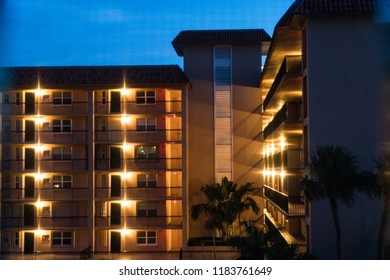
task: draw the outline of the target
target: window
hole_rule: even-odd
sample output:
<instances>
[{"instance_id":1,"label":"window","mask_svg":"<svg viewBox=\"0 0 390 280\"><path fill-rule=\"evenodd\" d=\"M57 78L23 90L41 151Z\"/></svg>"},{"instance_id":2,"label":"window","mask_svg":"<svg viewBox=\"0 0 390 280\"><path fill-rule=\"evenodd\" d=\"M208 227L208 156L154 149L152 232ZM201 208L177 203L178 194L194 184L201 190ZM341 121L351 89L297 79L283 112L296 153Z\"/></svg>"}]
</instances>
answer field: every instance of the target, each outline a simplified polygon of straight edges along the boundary
<instances>
[{"instance_id":1,"label":"window","mask_svg":"<svg viewBox=\"0 0 390 280\"><path fill-rule=\"evenodd\" d=\"M137 231L137 244L140 245L156 245L157 243L157 236L156 231Z\"/></svg>"},{"instance_id":2,"label":"window","mask_svg":"<svg viewBox=\"0 0 390 280\"><path fill-rule=\"evenodd\" d=\"M156 118L138 118L136 121L136 126L137 132L150 131L156 131Z\"/></svg>"},{"instance_id":3,"label":"window","mask_svg":"<svg viewBox=\"0 0 390 280\"><path fill-rule=\"evenodd\" d=\"M43 178L42 183L43 186L46 187L50 187L51 182L50 179L51 178Z\"/></svg>"},{"instance_id":4,"label":"window","mask_svg":"<svg viewBox=\"0 0 390 280\"><path fill-rule=\"evenodd\" d=\"M72 104L72 93L70 92L63 92L55 91L57 92L53 92L53 104L56 105L68 105Z\"/></svg>"},{"instance_id":5,"label":"window","mask_svg":"<svg viewBox=\"0 0 390 280\"><path fill-rule=\"evenodd\" d=\"M9 94L4 94L3 97L3 104L9 104L10 103Z\"/></svg>"},{"instance_id":6,"label":"window","mask_svg":"<svg viewBox=\"0 0 390 280\"><path fill-rule=\"evenodd\" d=\"M137 177L137 187L140 188L156 188L157 186L157 174L138 174Z\"/></svg>"},{"instance_id":7,"label":"window","mask_svg":"<svg viewBox=\"0 0 390 280\"><path fill-rule=\"evenodd\" d=\"M102 94L102 104L106 104L106 91L103 91Z\"/></svg>"},{"instance_id":8,"label":"window","mask_svg":"<svg viewBox=\"0 0 390 280\"><path fill-rule=\"evenodd\" d=\"M52 235L52 245L55 246L71 246L72 244L72 232L53 232Z\"/></svg>"},{"instance_id":9,"label":"window","mask_svg":"<svg viewBox=\"0 0 390 280\"><path fill-rule=\"evenodd\" d=\"M15 232L14 241L14 245L15 247L19 247L20 241L20 236L19 232Z\"/></svg>"},{"instance_id":10,"label":"window","mask_svg":"<svg viewBox=\"0 0 390 280\"><path fill-rule=\"evenodd\" d=\"M15 101L16 101L16 105L20 105L20 92L16 92L16 96Z\"/></svg>"},{"instance_id":11,"label":"window","mask_svg":"<svg viewBox=\"0 0 390 280\"><path fill-rule=\"evenodd\" d=\"M157 146L137 146L135 149L135 153L136 159L157 159L158 157L158 151Z\"/></svg>"},{"instance_id":12,"label":"window","mask_svg":"<svg viewBox=\"0 0 390 280\"><path fill-rule=\"evenodd\" d=\"M155 91L137 91L136 94L136 104L155 104L156 100L156 96Z\"/></svg>"},{"instance_id":13,"label":"window","mask_svg":"<svg viewBox=\"0 0 390 280\"><path fill-rule=\"evenodd\" d=\"M15 188L18 189L20 188L20 178L21 177L17 176L15 178Z\"/></svg>"},{"instance_id":14,"label":"window","mask_svg":"<svg viewBox=\"0 0 390 280\"><path fill-rule=\"evenodd\" d=\"M138 202L136 206L136 210L138 218L139 217L156 217L157 215L157 206L155 202Z\"/></svg>"},{"instance_id":15,"label":"window","mask_svg":"<svg viewBox=\"0 0 390 280\"><path fill-rule=\"evenodd\" d=\"M52 177L53 179L53 187L56 188L68 189L72 188L72 176L70 175L56 175Z\"/></svg>"},{"instance_id":16,"label":"window","mask_svg":"<svg viewBox=\"0 0 390 280\"><path fill-rule=\"evenodd\" d=\"M52 159L55 160L71 160L71 156L72 152L71 147L58 147L52 149Z\"/></svg>"},{"instance_id":17,"label":"window","mask_svg":"<svg viewBox=\"0 0 390 280\"><path fill-rule=\"evenodd\" d=\"M71 120L54 120L52 121L53 129L53 133L70 133L71 131Z\"/></svg>"}]
</instances>

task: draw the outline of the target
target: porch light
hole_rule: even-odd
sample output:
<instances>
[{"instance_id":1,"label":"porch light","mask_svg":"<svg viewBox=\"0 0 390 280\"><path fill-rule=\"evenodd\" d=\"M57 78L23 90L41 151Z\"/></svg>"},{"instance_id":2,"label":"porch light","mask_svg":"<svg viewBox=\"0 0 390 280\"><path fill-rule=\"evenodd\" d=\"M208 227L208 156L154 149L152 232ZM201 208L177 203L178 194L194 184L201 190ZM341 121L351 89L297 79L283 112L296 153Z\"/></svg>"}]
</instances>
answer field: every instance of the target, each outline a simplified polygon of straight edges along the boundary
<instances>
[{"instance_id":1,"label":"porch light","mask_svg":"<svg viewBox=\"0 0 390 280\"><path fill-rule=\"evenodd\" d=\"M35 204L36 207L39 208L43 208L41 207L45 206L46 203L42 201L38 200Z\"/></svg>"},{"instance_id":2,"label":"porch light","mask_svg":"<svg viewBox=\"0 0 390 280\"><path fill-rule=\"evenodd\" d=\"M123 151L127 151L130 150L131 146L125 142L126 143L123 143L122 147Z\"/></svg>"},{"instance_id":3,"label":"porch light","mask_svg":"<svg viewBox=\"0 0 390 280\"><path fill-rule=\"evenodd\" d=\"M38 124L43 124L45 120L44 118L43 118L39 115L38 114L35 118L35 122Z\"/></svg>"},{"instance_id":4,"label":"porch light","mask_svg":"<svg viewBox=\"0 0 390 280\"><path fill-rule=\"evenodd\" d=\"M131 205L131 201L127 200L122 200L121 203L123 207L130 206Z\"/></svg>"},{"instance_id":5,"label":"porch light","mask_svg":"<svg viewBox=\"0 0 390 280\"><path fill-rule=\"evenodd\" d=\"M127 95L130 93L130 90L125 87L121 90L121 92L122 94Z\"/></svg>"},{"instance_id":6,"label":"porch light","mask_svg":"<svg viewBox=\"0 0 390 280\"><path fill-rule=\"evenodd\" d=\"M131 122L130 121L130 116L129 116L125 114L124 113L121 117L121 121L123 124Z\"/></svg>"},{"instance_id":7,"label":"porch light","mask_svg":"<svg viewBox=\"0 0 390 280\"><path fill-rule=\"evenodd\" d=\"M43 174L39 173L36 173L34 176L35 178L39 180L44 178Z\"/></svg>"},{"instance_id":8,"label":"porch light","mask_svg":"<svg viewBox=\"0 0 390 280\"><path fill-rule=\"evenodd\" d=\"M39 144L35 146L35 150L39 152L45 151L44 150L44 146L43 146Z\"/></svg>"}]
</instances>

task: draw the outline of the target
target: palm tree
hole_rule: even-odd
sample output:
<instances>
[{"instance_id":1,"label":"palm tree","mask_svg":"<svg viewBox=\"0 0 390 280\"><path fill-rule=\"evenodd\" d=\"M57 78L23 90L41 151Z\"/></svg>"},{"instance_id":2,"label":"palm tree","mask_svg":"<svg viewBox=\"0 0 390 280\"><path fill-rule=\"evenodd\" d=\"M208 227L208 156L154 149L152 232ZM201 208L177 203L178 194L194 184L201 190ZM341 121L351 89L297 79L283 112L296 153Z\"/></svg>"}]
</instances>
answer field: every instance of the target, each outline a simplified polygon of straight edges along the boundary
<instances>
[{"instance_id":1,"label":"palm tree","mask_svg":"<svg viewBox=\"0 0 390 280\"><path fill-rule=\"evenodd\" d=\"M259 190L257 187L253 187L252 183L246 183L246 184L237 189L233 192L231 197L232 207L235 209L238 220L239 232L240 237L241 235L241 214L245 211L251 210L257 215L259 214L260 210L260 209L255 200L251 197L255 192Z\"/></svg>"},{"instance_id":2,"label":"palm tree","mask_svg":"<svg viewBox=\"0 0 390 280\"><path fill-rule=\"evenodd\" d=\"M316 151L311 156L310 171L311 179L305 178L301 180L301 186L303 187L305 196L312 201L327 198L329 203L336 232L336 248L337 258L341 259L341 241L340 224L338 212L339 201L340 202L350 207L354 202L354 193L357 191L362 191L370 195L380 196L380 187L377 183L374 174L370 172L362 172L359 170L357 157L351 152L344 147L332 145L323 145L317 147Z\"/></svg>"}]
</instances>

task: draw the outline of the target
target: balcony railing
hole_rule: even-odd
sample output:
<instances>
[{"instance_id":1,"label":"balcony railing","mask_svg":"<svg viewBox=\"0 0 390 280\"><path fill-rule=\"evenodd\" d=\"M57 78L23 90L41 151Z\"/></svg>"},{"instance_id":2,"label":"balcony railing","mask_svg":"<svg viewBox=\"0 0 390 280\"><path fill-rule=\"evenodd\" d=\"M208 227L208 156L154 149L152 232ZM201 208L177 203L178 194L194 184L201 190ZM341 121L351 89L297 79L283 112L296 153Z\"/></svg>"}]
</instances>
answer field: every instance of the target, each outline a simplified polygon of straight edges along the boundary
<instances>
[{"instance_id":1,"label":"balcony railing","mask_svg":"<svg viewBox=\"0 0 390 280\"><path fill-rule=\"evenodd\" d=\"M95 217L96 228L122 228L125 224L127 228L136 229L182 229L182 216L166 216L144 217L133 216L121 217L113 217L108 216L104 217L99 216ZM119 223L112 224L112 218L116 221Z\"/></svg>"},{"instance_id":2,"label":"balcony railing","mask_svg":"<svg viewBox=\"0 0 390 280\"><path fill-rule=\"evenodd\" d=\"M286 56L280 68L270 89L263 103L263 110L266 110L269 104L283 80L286 75L291 74L300 74L302 70L301 69L301 63L302 59L300 55L298 56Z\"/></svg>"},{"instance_id":3,"label":"balcony railing","mask_svg":"<svg viewBox=\"0 0 390 280\"><path fill-rule=\"evenodd\" d=\"M110 164L111 166L110 159L95 159L95 166L96 170L118 170L123 169L125 161L127 170L137 171L138 170L142 171L143 170L182 170L182 158L167 158L145 159L136 159L132 158L130 159L118 159L121 163L120 167L115 166L116 168L111 169Z\"/></svg>"},{"instance_id":4,"label":"balcony railing","mask_svg":"<svg viewBox=\"0 0 390 280\"><path fill-rule=\"evenodd\" d=\"M10 217L4 216L1 218L2 224L2 229L29 229L34 228L39 226L40 229L48 229L65 228L69 228L88 227L88 216L78 216L44 217L27 218L21 217ZM27 226L26 221L29 221Z\"/></svg>"},{"instance_id":5,"label":"balcony railing","mask_svg":"<svg viewBox=\"0 0 390 280\"><path fill-rule=\"evenodd\" d=\"M182 141L182 129L160 129L153 131L142 131L142 132L134 130L113 130L109 129L104 131L100 130L95 130L95 141L102 142L122 142L125 138L130 140L131 142L140 143L154 142L153 143L169 142L173 141L174 142L178 141L178 142Z\"/></svg>"},{"instance_id":6,"label":"balcony railing","mask_svg":"<svg viewBox=\"0 0 390 280\"><path fill-rule=\"evenodd\" d=\"M44 131L35 131L33 139L37 139L37 135L40 134L40 142L48 144L51 143L78 143L87 141L87 130L73 130L68 133L53 133L53 131ZM2 143L14 143L12 144L21 143L29 143L32 141L25 141L25 131L2 131Z\"/></svg>"},{"instance_id":7,"label":"balcony railing","mask_svg":"<svg viewBox=\"0 0 390 280\"><path fill-rule=\"evenodd\" d=\"M125 193L127 199L136 200L167 200L176 199L180 200L182 197L182 187L167 187L145 188L128 187L126 188L121 188L120 195L119 197L123 197ZM113 197L117 198L117 196L111 196L111 191L107 188L102 188L100 187L95 189L95 197L98 199L108 199Z\"/></svg>"},{"instance_id":8,"label":"balcony railing","mask_svg":"<svg viewBox=\"0 0 390 280\"><path fill-rule=\"evenodd\" d=\"M301 103L295 103L291 102L283 105L283 106L279 111L274 117L270 123L265 127L263 131L264 139L268 138L282 123L298 123L302 121L302 107Z\"/></svg>"},{"instance_id":9,"label":"balcony railing","mask_svg":"<svg viewBox=\"0 0 390 280\"><path fill-rule=\"evenodd\" d=\"M267 186L264 186L264 197L265 197L272 203L289 216L304 216L305 214L304 210L305 212L304 206L303 197L297 196L287 196L287 195L277 191Z\"/></svg>"},{"instance_id":10,"label":"balcony railing","mask_svg":"<svg viewBox=\"0 0 390 280\"><path fill-rule=\"evenodd\" d=\"M281 152L276 153L270 156L268 156L264 158L265 166L267 168L276 168L293 169L302 168L303 164L303 151L300 149L289 149Z\"/></svg>"},{"instance_id":11,"label":"balcony railing","mask_svg":"<svg viewBox=\"0 0 390 280\"><path fill-rule=\"evenodd\" d=\"M36 159L31 161L21 160L12 160L6 159L1 162L2 170L3 171L23 172L24 171L35 171L38 166L38 161L40 164L40 172L56 172L79 171L84 171L88 169L88 160L84 158L76 158L78 159L64 160L60 160L44 159L38 160Z\"/></svg>"},{"instance_id":12,"label":"balcony railing","mask_svg":"<svg viewBox=\"0 0 390 280\"><path fill-rule=\"evenodd\" d=\"M77 102L73 101L72 104L66 105L55 105L51 102L35 102L35 109L33 114L37 113L39 106L39 113L42 115L88 115L88 101L82 102ZM25 103L20 102L17 103L2 104L2 113L5 115L25 115Z\"/></svg>"},{"instance_id":13,"label":"balcony railing","mask_svg":"<svg viewBox=\"0 0 390 280\"><path fill-rule=\"evenodd\" d=\"M2 192L2 197L3 201L10 200L10 201L15 200L22 200L24 199L29 200L34 199L39 197L41 201L71 200L88 200L88 189L84 187L85 188L73 188L69 189L51 188L38 188L34 189L34 195L31 197L26 197L26 189L12 189L3 187Z\"/></svg>"},{"instance_id":14,"label":"balcony railing","mask_svg":"<svg viewBox=\"0 0 390 280\"><path fill-rule=\"evenodd\" d=\"M147 104L138 104L134 101L121 102L119 111L111 112L111 105L109 101L104 103L100 102L95 102L95 113L100 114L121 114L125 113L130 114L148 114L173 113L173 114L177 113L181 113L182 109L182 101L178 100L179 101L156 101L155 103Z\"/></svg>"}]
</instances>

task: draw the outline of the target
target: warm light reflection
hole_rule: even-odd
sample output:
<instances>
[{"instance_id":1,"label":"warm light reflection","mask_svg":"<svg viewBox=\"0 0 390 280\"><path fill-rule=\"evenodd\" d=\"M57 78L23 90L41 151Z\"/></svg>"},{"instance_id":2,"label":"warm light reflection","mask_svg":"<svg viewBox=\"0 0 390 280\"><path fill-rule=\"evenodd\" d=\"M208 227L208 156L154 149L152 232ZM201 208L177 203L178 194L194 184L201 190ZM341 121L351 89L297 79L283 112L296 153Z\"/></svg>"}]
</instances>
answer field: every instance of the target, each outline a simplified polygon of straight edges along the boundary
<instances>
[{"instance_id":1,"label":"warm light reflection","mask_svg":"<svg viewBox=\"0 0 390 280\"><path fill-rule=\"evenodd\" d=\"M125 87L122 89L121 88L121 93L125 95L128 95L130 92L130 90Z\"/></svg>"},{"instance_id":2,"label":"warm light reflection","mask_svg":"<svg viewBox=\"0 0 390 280\"><path fill-rule=\"evenodd\" d=\"M129 151L131 149L131 145L130 145L125 142L126 143L123 143L122 147L123 151Z\"/></svg>"},{"instance_id":3,"label":"warm light reflection","mask_svg":"<svg viewBox=\"0 0 390 280\"><path fill-rule=\"evenodd\" d=\"M130 116L129 116L125 114L124 113L121 117L121 122L124 123L129 123L131 119Z\"/></svg>"},{"instance_id":4,"label":"warm light reflection","mask_svg":"<svg viewBox=\"0 0 390 280\"><path fill-rule=\"evenodd\" d=\"M128 206L132 205L131 204L131 201L127 200L123 200L122 202L121 200L121 203L123 207Z\"/></svg>"},{"instance_id":5,"label":"warm light reflection","mask_svg":"<svg viewBox=\"0 0 390 280\"><path fill-rule=\"evenodd\" d=\"M35 150L39 152L45 151L43 150L46 148L43 148L45 147L39 144L38 143L35 147Z\"/></svg>"},{"instance_id":6,"label":"warm light reflection","mask_svg":"<svg viewBox=\"0 0 390 280\"><path fill-rule=\"evenodd\" d=\"M38 200L35 204L35 205L37 208L41 208L46 205L46 203L42 201Z\"/></svg>"},{"instance_id":7,"label":"warm light reflection","mask_svg":"<svg viewBox=\"0 0 390 280\"><path fill-rule=\"evenodd\" d=\"M35 122L38 124L44 124L42 123L46 120L44 118L39 115L38 114L35 118Z\"/></svg>"},{"instance_id":8,"label":"warm light reflection","mask_svg":"<svg viewBox=\"0 0 390 280\"><path fill-rule=\"evenodd\" d=\"M43 174L39 173L36 173L34 176L35 178L39 180L44 178Z\"/></svg>"}]
</instances>

